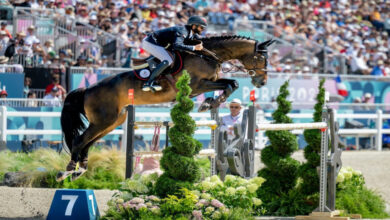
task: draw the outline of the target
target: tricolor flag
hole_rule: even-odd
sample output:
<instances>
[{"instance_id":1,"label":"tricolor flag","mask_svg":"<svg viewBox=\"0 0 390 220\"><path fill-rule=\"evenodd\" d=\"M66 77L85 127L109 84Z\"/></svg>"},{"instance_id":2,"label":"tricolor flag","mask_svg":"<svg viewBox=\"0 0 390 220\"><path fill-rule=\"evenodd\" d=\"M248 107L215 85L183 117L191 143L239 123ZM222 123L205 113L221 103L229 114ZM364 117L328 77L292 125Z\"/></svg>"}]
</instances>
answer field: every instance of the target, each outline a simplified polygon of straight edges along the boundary
<instances>
[{"instance_id":1,"label":"tricolor flag","mask_svg":"<svg viewBox=\"0 0 390 220\"><path fill-rule=\"evenodd\" d=\"M337 91L338 89L338 94L345 97L348 96L348 91L345 85L341 80L340 76L337 76L335 79L336 83Z\"/></svg>"}]
</instances>

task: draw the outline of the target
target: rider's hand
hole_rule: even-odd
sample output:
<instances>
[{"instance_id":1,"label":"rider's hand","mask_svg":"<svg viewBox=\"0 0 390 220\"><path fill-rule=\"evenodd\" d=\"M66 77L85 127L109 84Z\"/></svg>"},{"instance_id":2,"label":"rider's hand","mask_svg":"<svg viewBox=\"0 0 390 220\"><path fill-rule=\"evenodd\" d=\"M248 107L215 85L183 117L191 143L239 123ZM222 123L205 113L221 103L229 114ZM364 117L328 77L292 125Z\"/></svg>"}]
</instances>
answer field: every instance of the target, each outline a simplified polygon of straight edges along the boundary
<instances>
[{"instance_id":1,"label":"rider's hand","mask_svg":"<svg viewBox=\"0 0 390 220\"><path fill-rule=\"evenodd\" d=\"M202 43L195 45L195 50L198 50L199 51L203 49L203 47Z\"/></svg>"}]
</instances>

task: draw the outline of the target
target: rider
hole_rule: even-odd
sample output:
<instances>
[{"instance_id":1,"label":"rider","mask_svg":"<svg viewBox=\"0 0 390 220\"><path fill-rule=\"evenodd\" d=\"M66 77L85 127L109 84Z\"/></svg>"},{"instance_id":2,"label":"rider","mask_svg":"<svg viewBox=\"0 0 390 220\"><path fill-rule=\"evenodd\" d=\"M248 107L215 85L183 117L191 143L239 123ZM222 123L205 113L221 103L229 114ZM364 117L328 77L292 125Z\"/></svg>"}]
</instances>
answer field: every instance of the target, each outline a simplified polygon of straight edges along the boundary
<instances>
[{"instance_id":1,"label":"rider","mask_svg":"<svg viewBox=\"0 0 390 220\"><path fill-rule=\"evenodd\" d=\"M199 34L204 30L207 25L207 22L205 18L198 16L191 16L188 20L186 26L176 26L156 31L147 36L142 42L142 48L147 51L152 55L162 61L153 71L148 81L143 85L142 90L147 91L153 90L154 91L160 91L162 88L155 80L165 69L173 63L173 60L165 48L170 48L178 50L196 51L202 50L203 48L202 44L192 45L188 45L184 44L184 39L199 39Z\"/></svg>"}]
</instances>

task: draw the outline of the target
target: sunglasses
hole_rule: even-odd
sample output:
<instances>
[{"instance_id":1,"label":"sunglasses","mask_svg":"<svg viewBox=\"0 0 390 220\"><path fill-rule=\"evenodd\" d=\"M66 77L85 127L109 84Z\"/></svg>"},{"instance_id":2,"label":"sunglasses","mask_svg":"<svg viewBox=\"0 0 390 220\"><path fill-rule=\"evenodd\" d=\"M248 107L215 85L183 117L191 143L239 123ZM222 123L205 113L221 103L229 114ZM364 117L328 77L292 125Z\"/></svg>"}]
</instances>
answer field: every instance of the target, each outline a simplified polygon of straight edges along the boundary
<instances>
[{"instance_id":1,"label":"sunglasses","mask_svg":"<svg viewBox=\"0 0 390 220\"><path fill-rule=\"evenodd\" d=\"M241 107L239 106L230 106L230 109L239 109Z\"/></svg>"},{"instance_id":2,"label":"sunglasses","mask_svg":"<svg viewBox=\"0 0 390 220\"><path fill-rule=\"evenodd\" d=\"M200 25L198 25L198 28L202 28L200 29L203 30L206 28L204 26Z\"/></svg>"}]
</instances>

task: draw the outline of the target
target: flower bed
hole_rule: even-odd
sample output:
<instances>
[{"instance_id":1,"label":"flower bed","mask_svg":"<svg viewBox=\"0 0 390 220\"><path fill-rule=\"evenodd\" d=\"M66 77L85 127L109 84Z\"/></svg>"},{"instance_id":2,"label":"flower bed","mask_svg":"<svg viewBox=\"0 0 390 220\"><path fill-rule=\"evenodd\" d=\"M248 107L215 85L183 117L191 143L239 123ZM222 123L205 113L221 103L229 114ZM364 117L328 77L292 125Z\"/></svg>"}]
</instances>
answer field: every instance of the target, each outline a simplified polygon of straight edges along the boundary
<instances>
[{"instance_id":1,"label":"flower bed","mask_svg":"<svg viewBox=\"0 0 390 220\"><path fill-rule=\"evenodd\" d=\"M265 212L262 207L262 201L256 197L256 191L265 180L259 177L248 180L238 177L227 175L225 181L221 181L218 176L207 177L204 181L193 185L192 189L183 188L174 195L168 195L167 197L161 198L155 195L155 190L156 182L158 178L157 174L152 174L148 175L136 175L131 179L124 182L119 193L114 196L112 200L108 203L109 209L103 219L203 219L249 219L256 215L260 215Z\"/></svg>"}]
</instances>

